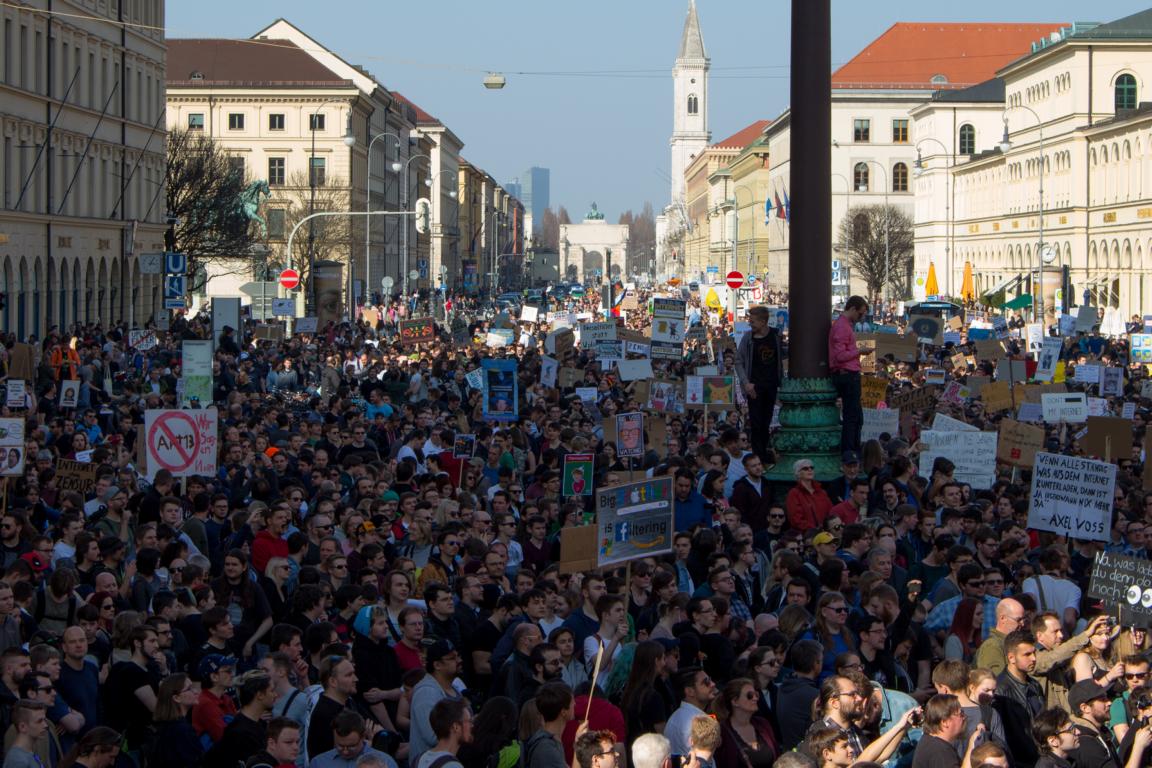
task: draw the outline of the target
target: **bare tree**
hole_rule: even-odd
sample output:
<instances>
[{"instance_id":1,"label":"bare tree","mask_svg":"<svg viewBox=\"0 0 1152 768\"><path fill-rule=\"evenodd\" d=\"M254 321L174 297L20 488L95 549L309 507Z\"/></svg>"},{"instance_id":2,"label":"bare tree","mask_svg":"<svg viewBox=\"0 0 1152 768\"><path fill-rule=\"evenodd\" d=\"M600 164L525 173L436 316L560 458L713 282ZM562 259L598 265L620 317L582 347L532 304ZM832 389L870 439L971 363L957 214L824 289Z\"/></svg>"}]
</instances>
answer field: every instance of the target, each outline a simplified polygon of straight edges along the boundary
<instances>
[{"instance_id":1,"label":"bare tree","mask_svg":"<svg viewBox=\"0 0 1152 768\"><path fill-rule=\"evenodd\" d=\"M559 252L559 218L550 206L543 211L540 227L541 231L539 242L540 247L547 251Z\"/></svg>"},{"instance_id":2,"label":"bare tree","mask_svg":"<svg viewBox=\"0 0 1152 768\"><path fill-rule=\"evenodd\" d=\"M648 260L654 257L656 240L655 213L650 202L646 202L640 214L635 214L630 209L621 215L618 223L629 225L628 249L629 271L636 273L641 272L645 273L649 270Z\"/></svg>"},{"instance_id":3,"label":"bare tree","mask_svg":"<svg viewBox=\"0 0 1152 768\"><path fill-rule=\"evenodd\" d=\"M571 224L572 221L567 210L565 206L560 206L557 213L558 220L561 225Z\"/></svg>"},{"instance_id":4,"label":"bare tree","mask_svg":"<svg viewBox=\"0 0 1152 768\"><path fill-rule=\"evenodd\" d=\"M312 227L314 238L313 252L315 261L330 260L347 262L353 236L362 222L353 223L353 216L326 216L313 219L301 226L292 243L292 265L300 272L302 284L309 284L309 228ZM290 233L294 227L314 211L318 213L328 211L347 212L349 192L346 183L336 177L328 177L315 190L315 203L313 208L308 173L296 172L289 176L285 186L274 188L275 197L271 199L272 205L285 209L285 234ZM361 239L364 232L359 229Z\"/></svg>"},{"instance_id":5,"label":"bare tree","mask_svg":"<svg viewBox=\"0 0 1152 768\"><path fill-rule=\"evenodd\" d=\"M191 277L190 292L199 292L207 280L207 266L213 264L217 274L246 273L250 268L249 258L258 230L243 207L242 198L247 182L242 164L238 164L210 137L198 132L176 130L168 133L165 199L167 213L179 219L175 229L175 246L187 255Z\"/></svg>"},{"instance_id":6,"label":"bare tree","mask_svg":"<svg viewBox=\"0 0 1152 768\"><path fill-rule=\"evenodd\" d=\"M897 206L883 206L856 206L849 209L838 227L837 244L852 272L866 283L869 296L874 299L882 295L886 278L893 297L904 297L909 293L913 253L913 228L911 218Z\"/></svg>"}]
</instances>

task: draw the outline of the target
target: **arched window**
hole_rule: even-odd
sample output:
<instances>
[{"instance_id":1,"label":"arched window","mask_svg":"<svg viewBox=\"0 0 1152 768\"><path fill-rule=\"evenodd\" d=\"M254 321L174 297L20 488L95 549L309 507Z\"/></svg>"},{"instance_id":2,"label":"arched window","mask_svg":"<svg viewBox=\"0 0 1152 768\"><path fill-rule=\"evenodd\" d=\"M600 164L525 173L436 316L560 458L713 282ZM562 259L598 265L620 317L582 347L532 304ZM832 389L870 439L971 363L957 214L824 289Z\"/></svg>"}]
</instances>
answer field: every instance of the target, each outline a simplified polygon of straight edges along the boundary
<instances>
[{"instance_id":1,"label":"arched window","mask_svg":"<svg viewBox=\"0 0 1152 768\"><path fill-rule=\"evenodd\" d=\"M1137 106L1137 87L1135 77L1130 74L1122 74L1117 78L1114 89L1115 99L1115 108L1117 111L1135 109Z\"/></svg>"},{"instance_id":2,"label":"arched window","mask_svg":"<svg viewBox=\"0 0 1152 768\"><path fill-rule=\"evenodd\" d=\"M690 94L688 97L688 114L697 114L699 110L698 97L694 94Z\"/></svg>"},{"instance_id":3,"label":"arched window","mask_svg":"<svg viewBox=\"0 0 1152 768\"><path fill-rule=\"evenodd\" d=\"M869 166L865 163L861 162L856 164L854 168L854 189L858 192L865 192L869 191Z\"/></svg>"},{"instance_id":4,"label":"arched window","mask_svg":"<svg viewBox=\"0 0 1152 768\"><path fill-rule=\"evenodd\" d=\"M972 155L976 153L975 128L970 124L963 124L959 130L959 154Z\"/></svg>"},{"instance_id":5,"label":"arched window","mask_svg":"<svg viewBox=\"0 0 1152 768\"><path fill-rule=\"evenodd\" d=\"M892 169L892 192L908 192L908 169L906 163L900 162L894 165Z\"/></svg>"}]
</instances>

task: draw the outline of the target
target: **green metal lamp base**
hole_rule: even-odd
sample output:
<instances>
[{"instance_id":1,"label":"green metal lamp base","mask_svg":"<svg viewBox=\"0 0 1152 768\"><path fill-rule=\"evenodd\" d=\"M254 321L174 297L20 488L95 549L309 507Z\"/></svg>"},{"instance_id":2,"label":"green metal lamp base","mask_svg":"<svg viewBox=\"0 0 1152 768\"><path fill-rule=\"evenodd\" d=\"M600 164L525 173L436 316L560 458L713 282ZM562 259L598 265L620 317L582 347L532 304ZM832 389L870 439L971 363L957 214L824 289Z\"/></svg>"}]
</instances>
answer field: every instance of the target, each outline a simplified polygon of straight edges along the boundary
<instances>
[{"instance_id":1,"label":"green metal lamp base","mask_svg":"<svg viewBox=\"0 0 1152 768\"><path fill-rule=\"evenodd\" d=\"M837 405L837 393L831 380L826 378L812 379L797 379L787 378L777 393L782 406L779 415L781 427L775 437L774 444L777 454L777 464L765 473L769 480L779 482L792 482L794 478L792 467L794 462L802 458L811 460L815 467L815 478L820 481L829 481L840 475L840 450L841 438L840 411Z\"/></svg>"}]
</instances>

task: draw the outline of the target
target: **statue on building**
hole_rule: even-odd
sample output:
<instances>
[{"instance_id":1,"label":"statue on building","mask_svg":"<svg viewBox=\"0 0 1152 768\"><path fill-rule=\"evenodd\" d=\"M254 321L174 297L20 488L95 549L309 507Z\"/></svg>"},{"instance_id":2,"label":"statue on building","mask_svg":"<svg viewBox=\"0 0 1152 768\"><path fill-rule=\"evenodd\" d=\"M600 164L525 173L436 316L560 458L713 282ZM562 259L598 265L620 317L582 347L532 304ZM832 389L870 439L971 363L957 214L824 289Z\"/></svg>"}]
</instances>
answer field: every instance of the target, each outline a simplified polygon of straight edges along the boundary
<instances>
[{"instance_id":1,"label":"statue on building","mask_svg":"<svg viewBox=\"0 0 1152 768\"><path fill-rule=\"evenodd\" d=\"M584 217L586 221L589 220L601 221L605 218L604 214L598 210L597 204L593 201L591 204L591 209Z\"/></svg>"},{"instance_id":2,"label":"statue on building","mask_svg":"<svg viewBox=\"0 0 1152 768\"><path fill-rule=\"evenodd\" d=\"M237 206L247 219L258 223L261 231L259 237L253 239L261 241L265 240L267 236L267 227L265 219L259 214L259 210L264 201L270 196L270 189L267 181L258 179L251 182L237 198Z\"/></svg>"}]
</instances>

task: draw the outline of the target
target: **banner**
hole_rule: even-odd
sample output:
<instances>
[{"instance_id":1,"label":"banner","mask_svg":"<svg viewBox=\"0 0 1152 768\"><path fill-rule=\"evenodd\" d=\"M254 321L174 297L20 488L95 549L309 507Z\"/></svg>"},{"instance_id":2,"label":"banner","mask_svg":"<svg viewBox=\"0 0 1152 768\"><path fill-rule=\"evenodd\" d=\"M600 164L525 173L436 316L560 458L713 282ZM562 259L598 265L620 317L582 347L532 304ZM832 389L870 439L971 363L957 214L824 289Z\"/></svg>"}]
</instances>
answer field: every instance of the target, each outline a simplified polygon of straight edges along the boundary
<instances>
[{"instance_id":1,"label":"banner","mask_svg":"<svg viewBox=\"0 0 1152 768\"><path fill-rule=\"evenodd\" d=\"M997 434L992 432L966 431L946 431L930 430L922 433L919 440L927 446L920 454L919 465L927 476L937 457L947 458L955 464L954 477L956 481L969 484L975 489L990 489L996 478L995 467L997 444Z\"/></svg>"},{"instance_id":2,"label":"banner","mask_svg":"<svg viewBox=\"0 0 1152 768\"><path fill-rule=\"evenodd\" d=\"M1117 468L1114 464L1058 454L1038 452L1033 467L1031 502L1028 520L1028 527L1057 533L1076 538L1108 542L1110 538L1112 512Z\"/></svg>"},{"instance_id":3,"label":"banner","mask_svg":"<svg viewBox=\"0 0 1152 768\"><path fill-rule=\"evenodd\" d=\"M644 456L645 447L644 442L643 415L641 412L616 414L617 454L619 458L640 458Z\"/></svg>"},{"instance_id":4,"label":"banner","mask_svg":"<svg viewBox=\"0 0 1152 768\"><path fill-rule=\"evenodd\" d=\"M518 388L517 361L484 359L481 363L484 374L485 388L483 400L483 418L487 420L509 422L515 422L518 418Z\"/></svg>"},{"instance_id":5,"label":"banner","mask_svg":"<svg viewBox=\"0 0 1152 768\"><path fill-rule=\"evenodd\" d=\"M1000 422L997 449L997 461L1016 467L1028 468L1033 466L1037 452L1043 450L1045 443L1045 433L1043 428L1005 418Z\"/></svg>"},{"instance_id":6,"label":"banner","mask_svg":"<svg viewBox=\"0 0 1152 768\"><path fill-rule=\"evenodd\" d=\"M562 475L562 484L561 495L566 497L571 496L589 496L593 494L594 463L595 455L591 453L572 453L565 456Z\"/></svg>"},{"instance_id":7,"label":"banner","mask_svg":"<svg viewBox=\"0 0 1152 768\"><path fill-rule=\"evenodd\" d=\"M597 526L597 566L604 567L643 557L657 556L671 552L674 529L673 485L671 476L665 476L599 490L596 494Z\"/></svg>"},{"instance_id":8,"label":"banner","mask_svg":"<svg viewBox=\"0 0 1152 768\"><path fill-rule=\"evenodd\" d=\"M434 342L436 338L435 321L431 318L419 318L415 319L404 320L399 323L400 341L404 344L417 344Z\"/></svg>"}]
</instances>

